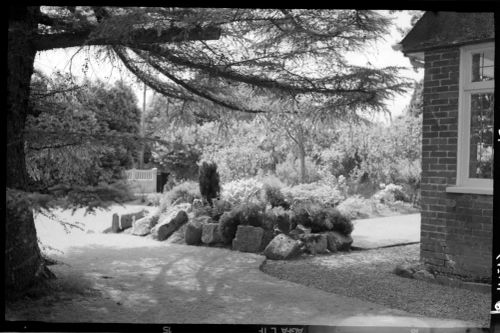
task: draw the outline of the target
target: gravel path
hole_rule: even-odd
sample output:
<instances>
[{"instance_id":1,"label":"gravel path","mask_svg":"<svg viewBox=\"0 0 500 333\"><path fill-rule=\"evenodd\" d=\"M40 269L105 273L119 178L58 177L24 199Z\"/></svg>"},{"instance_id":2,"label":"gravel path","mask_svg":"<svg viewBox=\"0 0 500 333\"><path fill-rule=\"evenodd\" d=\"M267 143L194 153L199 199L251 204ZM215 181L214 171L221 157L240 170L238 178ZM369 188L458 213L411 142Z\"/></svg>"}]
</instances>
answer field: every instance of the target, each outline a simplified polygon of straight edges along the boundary
<instances>
[{"instance_id":1,"label":"gravel path","mask_svg":"<svg viewBox=\"0 0 500 333\"><path fill-rule=\"evenodd\" d=\"M349 253L311 257L306 257L290 261L266 261L262 268L264 272L273 276L341 295L353 297L394 308L401 309L408 312L432 317L451 318L474 322L481 327L489 327L489 316L490 295L478 292L435 284L401 277L392 273L393 268L399 263L418 263L419 253L419 244L364 251L356 251Z\"/></svg>"}]
</instances>

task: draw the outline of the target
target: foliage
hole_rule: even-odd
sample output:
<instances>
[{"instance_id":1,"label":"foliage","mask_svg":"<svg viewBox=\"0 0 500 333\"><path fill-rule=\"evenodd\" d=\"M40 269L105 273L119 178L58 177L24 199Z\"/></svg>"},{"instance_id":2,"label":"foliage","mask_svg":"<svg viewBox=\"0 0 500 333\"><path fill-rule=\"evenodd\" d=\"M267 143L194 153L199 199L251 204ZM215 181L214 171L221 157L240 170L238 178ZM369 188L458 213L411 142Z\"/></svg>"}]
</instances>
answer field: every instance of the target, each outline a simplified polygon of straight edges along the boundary
<instances>
[{"instance_id":1,"label":"foliage","mask_svg":"<svg viewBox=\"0 0 500 333\"><path fill-rule=\"evenodd\" d=\"M349 197L345 200L340 203L336 208L344 215L352 219L358 219L369 218L372 214L372 205L374 204L371 199L367 199L359 195L354 195Z\"/></svg>"},{"instance_id":2,"label":"foliage","mask_svg":"<svg viewBox=\"0 0 500 333\"><path fill-rule=\"evenodd\" d=\"M318 183L302 184L296 186L283 188L282 191L292 205L292 206L304 204L319 204L323 206L330 206L332 207L338 204L344 197L339 190L328 184L317 182Z\"/></svg>"},{"instance_id":3,"label":"foliage","mask_svg":"<svg viewBox=\"0 0 500 333\"><path fill-rule=\"evenodd\" d=\"M383 203L398 201L408 202L409 200L408 196L403 192L403 187L400 185L390 184L386 185L382 184L382 190L378 191L373 197L374 199L379 201Z\"/></svg>"},{"instance_id":4,"label":"foliage","mask_svg":"<svg viewBox=\"0 0 500 333\"><path fill-rule=\"evenodd\" d=\"M294 216L293 221L304 226L304 227L311 228L311 232L315 233L329 231L336 231L345 235L349 235L353 229L353 225L350 218L342 213L338 209L312 204L314 205L301 205L294 208Z\"/></svg>"},{"instance_id":5,"label":"foliage","mask_svg":"<svg viewBox=\"0 0 500 333\"><path fill-rule=\"evenodd\" d=\"M193 181L186 181L175 186L170 190L164 194L160 202L160 211L166 211L168 207L180 203L192 203L196 199L201 199L201 196L199 188L199 184Z\"/></svg>"},{"instance_id":6,"label":"foliage","mask_svg":"<svg viewBox=\"0 0 500 333\"><path fill-rule=\"evenodd\" d=\"M312 183L320 180L320 175L317 168L316 164L312 161L310 157L305 157L305 167L307 171L304 179L302 179L301 173L300 160L295 158L292 154L289 154L286 160L280 163L276 167L276 175L285 183L289 185L295 185L303 183Z\"/></svg>"},{"instance_id":7,"label":"foliage","mask_svg":"<svg viewBox=\"0 0 500 333\"><path fill-rule=\"evenodd\" d=\"M263 226L264 216L263 210L265 209L262 207L264 206L252 203L247 204L242 204L235 207L230 211L222 214L219 221L219 230L223 239L225 243L230 243L234 237L235 237L238 225L249 225L257 227Z\"/></svg>"},{"instance_id":8,"label":"foliage","mask_svg":"<svg viewBox=\"0 0 500 333\"><path fill-rule=\"evenodd\" d=\"M148 193L145 197L144 199L145 203L149 206L160 206L161 201L163 197L163 194L161 193Z\"/></svg>"},{"instance_id":9,"label":"foliage","mask_svg":"<svg viewBox=\"0 0 500 333\"><path fill-rule=\"evenodd\" d=\"M243 179L224 184L222 190L221 197L229 202L233 205L236 205L250 203L257 203L262 202L263 194L263 184L255 178L250 178L246 179Z\"/></svg>"},{"instance_id":10,"label":"foliage","mask_svg":"<svg viewBox=\"0 0 500 333\"><path fill-rule=\"evenodd\" d=\"M123 170L131 166L132 162L134 145L124 142L119 138L113 138L114 134L124 133L131 134L138 132L138 110L135 96L131 89L119 81L113 86L105 85L101 82L84 81L82 87L75 87L68 76L57 74L53 79L38 73L33 78L31 102L37 113L28 117L27 124L28 138L26 159L28 172L36 187L43 189L62 184L83 186L90 185L95 186L99 183L112 183L123 179Z\"/></svg>"},{"instance_id":11,"label":"foliage","mask_svg":"<svg viewBox=\"0 0 500 333\"><path fill-rule=\"evenodd\" d=\"M168 145L162 144L156 144L152 152L153 163L161 169L165 170L171 174L171 176L179 180L193 180L197 178L199 173L198 162L200 158L201 154L193 145L187 144L179 140L175 140Z\"/></svg>"},{"instance_id":12,"label":"foliage","mask_svg":"<svg viewBox=\"0 0 500 333\"><path fill-rule=\"evenodd\" d=\"M200 166L199 175L199 186L200 192L202 196L206 201L212 205L212 199L219 197L220 191L220 186L219 175L217 171L217 166L214 162L209 163L204 161Z\"/></svg>"},{"instance_id":13,"label":"foliage","mask_svg":"<svg viewBox=\"0 0 500 333\"><path fill-rule=\"evenodd\" d=\"M281 207L285 209L289 209L290 208L290 204L285 200L285 197L281 191L282 190L278 187L273 186L266 184L265 186L264 184L264 189L267 202L274 208L275 207Z\"/></svg>"}]
</instances>

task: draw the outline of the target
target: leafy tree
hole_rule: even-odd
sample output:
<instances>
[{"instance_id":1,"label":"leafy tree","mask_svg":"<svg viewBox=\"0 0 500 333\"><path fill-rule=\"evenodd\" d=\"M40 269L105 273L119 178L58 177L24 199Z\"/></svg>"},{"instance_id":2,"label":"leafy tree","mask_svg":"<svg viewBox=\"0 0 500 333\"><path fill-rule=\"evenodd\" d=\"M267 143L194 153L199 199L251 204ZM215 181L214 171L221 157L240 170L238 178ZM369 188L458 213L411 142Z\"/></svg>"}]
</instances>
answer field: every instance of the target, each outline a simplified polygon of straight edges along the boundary
<instances>
[{"instance_id":1,"label":"leafy tree","mask_svg":"<svg viewBox=\"0 0 500 333\"><path fill-rule=\"evenodd\" d=\"M7 96L7 130L6 187L14 190L29 191L25 149L27 115L34 111L29 107L30 84L36 52L69 47L98 46L113 59L119 58L129 70L155 91L176 100L206 100L231 110L259 113L270 111L265 108L252 110L230 86L231 82L266 91L280 98L292 98L302 95L309 95L313 98L323 100L324 110L333 110L346 105L381 106L383 99L403 90L407 85L397 77L398 68L374 69L348 66L341 51L358 49L386 33L389 20L377 13L365 10L327 10L168 8L92 7L21 7L9 6ZM6 251L16 248L16 253L6 257L6 288L23 288L47 270L42 261L36 239L32 212L23 205L25 214L14 214L15 210L8 210L6 230ZM81 195L70 195L76 188L68 188L52 194L74 200L74 204L80 204L84 189L77 189ZM19 196L13 195L9 205L19 201ZM104 199L88 189L95 197L95 202ZM18 228L27 231L29 237ZM69 141L72 136L64 135Z\"/></svg>"},{"instance_id":2,"label":"leafy tree","mask_svg":"<svg viewBox=\"0 0 500 333\"><path fill-rule=\"evenodd\" d=\"M41 192L57 185L96 185L103 182L110 183L122 180L124 169L132 165L133 146L115 140L97 141L93 139L93 135L105 135L111 132L122 133L138 133L138 111L135 94L120 81L113 86L107 86L100 82L95 83L87 81L81 86L74 87L70 77L60 74L53 80L38 73L32 84L32 105L37 111L36 115L29 115L27 122L27 138L26 153L30 178ZM60 134L73 134L71 140Z\"/></svg>"}]
</instances>

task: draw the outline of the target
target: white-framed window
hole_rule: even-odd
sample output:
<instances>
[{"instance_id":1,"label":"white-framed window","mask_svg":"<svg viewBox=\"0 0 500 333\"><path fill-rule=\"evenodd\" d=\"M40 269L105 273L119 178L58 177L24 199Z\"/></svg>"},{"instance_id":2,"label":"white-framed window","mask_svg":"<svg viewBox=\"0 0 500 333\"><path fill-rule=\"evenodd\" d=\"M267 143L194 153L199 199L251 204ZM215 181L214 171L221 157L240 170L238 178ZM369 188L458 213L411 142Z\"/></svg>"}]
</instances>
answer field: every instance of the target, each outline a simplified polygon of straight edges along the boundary
<instances>
[{"instance_id":1,"label":"white-framed window","mask_svg":"<svg viewBox=\"0 0 500 333\"><path fill-rule=\"evenodd\" d=\"M457 181L456 186L446 188L448 192L492 194L493 184L493 143L494 131L493 127L494 117L494 43L463 46L460 53L460 68L458 128L457 173Z\"/></svg>"}]
</instances>

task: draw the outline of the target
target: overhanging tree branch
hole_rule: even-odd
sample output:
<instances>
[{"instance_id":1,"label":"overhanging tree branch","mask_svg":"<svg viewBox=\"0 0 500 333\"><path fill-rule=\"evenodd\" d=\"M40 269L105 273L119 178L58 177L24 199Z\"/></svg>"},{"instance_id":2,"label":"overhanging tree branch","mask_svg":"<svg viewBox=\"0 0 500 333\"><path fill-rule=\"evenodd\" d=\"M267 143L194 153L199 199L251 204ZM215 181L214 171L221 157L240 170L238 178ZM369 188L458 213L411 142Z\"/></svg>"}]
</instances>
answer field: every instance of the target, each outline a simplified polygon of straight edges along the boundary
<instances>
[{"instance_id":1,"label":"overhanging tree branch","mask_svg":"<svg viewBox=\"0 0 500 333\"><path fill-rule=\"evenodd\" d=\"M187 29L174 27L159 31L157 28L138 28L133 30L128 34L126 39L112 36L102 37L92 37L93 28L80 31L68 32L44 35L37 35L33 42L37 51L41 51L60 48L65 48L86 45L90 46L101 45L113 45L132 46L139 47L145 44L167 43L188 41L201 40L214 40L220 37L221 30L216 27L196 27Z\"/></svg>"}]
</instances>

